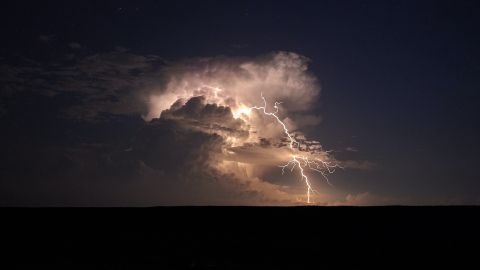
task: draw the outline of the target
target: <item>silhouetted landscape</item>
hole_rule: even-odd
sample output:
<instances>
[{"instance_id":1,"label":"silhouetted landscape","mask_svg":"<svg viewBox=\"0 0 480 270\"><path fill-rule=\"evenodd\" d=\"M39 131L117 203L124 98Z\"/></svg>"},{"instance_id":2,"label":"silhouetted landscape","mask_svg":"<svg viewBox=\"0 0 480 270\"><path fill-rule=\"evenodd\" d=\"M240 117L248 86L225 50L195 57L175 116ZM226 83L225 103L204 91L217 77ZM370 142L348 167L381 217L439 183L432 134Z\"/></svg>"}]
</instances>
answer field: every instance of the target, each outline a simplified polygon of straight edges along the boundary
<instances>
[{"instance_id":1,"label":"silhouetted landscape","mask_svg":"<svg viewBox=\"0 0 480 270\"><path fill-rule=\"evenodd\" d=\"M450 264L458 266L474 261L480 238L479 207L457 206L413 207L389 206L385 207L174 207L126 208L2 208L2 264L11 263L22 266L42 265L60 269L216 269L287 268L291 269L310 268L338 268L346 266L364 267L375 266L407 266L423 264L427 266Z\"/></svg>"}]
</instances>

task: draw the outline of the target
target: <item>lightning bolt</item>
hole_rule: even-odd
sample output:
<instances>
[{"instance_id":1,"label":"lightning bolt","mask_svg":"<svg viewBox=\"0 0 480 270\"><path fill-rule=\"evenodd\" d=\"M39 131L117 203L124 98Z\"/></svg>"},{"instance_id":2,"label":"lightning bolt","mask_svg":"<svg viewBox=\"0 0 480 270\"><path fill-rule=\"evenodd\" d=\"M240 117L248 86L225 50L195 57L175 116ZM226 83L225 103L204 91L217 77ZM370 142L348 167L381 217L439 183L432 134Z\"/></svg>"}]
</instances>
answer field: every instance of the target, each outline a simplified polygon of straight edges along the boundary
<instances>
[{"instance_id":1,"label":"lightning bolt","mask_svg":"<svg viewBox=\"0 0 480 270\"><path fill-rule=\"evenodd\" d=\"M261 92L261 97L264 104L263 106L255 106L249 108L261 111L264 114L272 117L282 126L283 130L289 141L289 147L292 151L291 159L284 165L278 166L282 168L282 176L287 168L292 172L297 166L301 175L301 180L305 183L307 190L306 192L308 205L311 203L311 193L318 193L313 187L308 177L305 172L305 169L309 169L320 173L329 185L332 186L326 174L334 173L336 168L342 168L341 166L318 158L311 159L307 156L300 153L300 143L296 140L294 135L288 129L283 121L278 116L280 102L274 102L274 111L270 112L267 111L267 101Z\"/></svg>"}]
</instances>

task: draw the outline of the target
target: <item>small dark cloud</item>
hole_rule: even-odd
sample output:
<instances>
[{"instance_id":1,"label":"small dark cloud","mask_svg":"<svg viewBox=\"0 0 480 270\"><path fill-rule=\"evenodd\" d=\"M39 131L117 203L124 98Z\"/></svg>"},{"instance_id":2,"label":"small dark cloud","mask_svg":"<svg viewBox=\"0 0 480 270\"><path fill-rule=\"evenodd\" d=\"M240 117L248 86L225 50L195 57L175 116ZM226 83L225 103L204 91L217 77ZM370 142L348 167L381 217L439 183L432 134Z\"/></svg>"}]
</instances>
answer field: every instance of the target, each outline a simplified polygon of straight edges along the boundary
<instances>
[{"instance_id":1,"label":"small dark cloud","mask_svg":"<svg viewBox=\"0 0 480 270\"><path fill-rule=\"evenodd\" d=\"M77 50L82 48L81 44L80 44L76 42L72 42L68 44L69 47L74 50Z\"/></svg>"},{"instance_id":2,"label":"small dark cloud","mask_svg":"<svg viewBox=\"0 0 480 270\"><path fill-rule=\"evenodd\" d=\"M120 46L115 46L114 50L117 52L124 53L128 51L128 49L124 47Z\"/></svg>"},{"instance_id":3,"label":"small dark cloud","mask_svg":"<svg viewBox=\"0 0 480 270\"><path fill-rule=\"evenodd\" d=\"M54 40L55 36L55 35L40 34L38 38L39 40L40 41L44 43L48 43Z\"/></svg>"},{"instance_id":4,"label":"small dark cloud","mask_svg":"<svg viewBox=\"0 0 480 270\"><path fill-rule=\"evenodd\" d=\"M233 43L235 44L231 44L231 47L235 49L243 49L248 47L249 45L246 43Z\"/></svg>"},{"instance_id":5,"label":"small dark cloud","mask_svg":"<svg viewBox=\"0 0 480 270\"><path fill-rule=\"evenodd\" d=\"M345 150L349 152L358 152L358 149L354 147L350 146L351 147L346 147Z\"/></svg>"}]
</instances>

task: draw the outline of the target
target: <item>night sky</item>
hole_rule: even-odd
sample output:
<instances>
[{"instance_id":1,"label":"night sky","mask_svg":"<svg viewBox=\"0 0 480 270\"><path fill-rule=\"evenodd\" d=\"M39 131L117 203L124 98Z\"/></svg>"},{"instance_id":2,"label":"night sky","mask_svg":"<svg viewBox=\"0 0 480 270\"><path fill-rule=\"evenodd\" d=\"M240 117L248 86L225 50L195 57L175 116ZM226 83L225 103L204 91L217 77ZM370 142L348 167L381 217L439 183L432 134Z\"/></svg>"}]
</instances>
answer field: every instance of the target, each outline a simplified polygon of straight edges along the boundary
<instances>
[{"instance_id":1,"label":"night sky","mask_svg":"<svg viewBox=\"0 0 480 270\"><path fill-rule=\"evenodd\" d=\"M260 90L252 76L280 68L278 82L258 79L271 103L277 98L285 103L281 110L309 140L316 140L345 167L328 176L332 186L326 185L319 174L308 174L319 194L315 201L318 205L451 204L480 204L480 174L478 167L480 144L480 64L479 5L474 1L360 1L8 1L2 4L0 22L3 37L0 49L0 141L2 152L0 166L0 206L141 206L164 205L290 205L304 202L304 197L292 201L281 196L303 192L297 171L281 176L275 162L249 165L256 177L242 178L228 168L218 166L226 161L217 155L225 150L226 135L244 139L245 123L231 115L229 105L215 104L197 94L189 96L178 106L171 102L158 111L152 109L187 80L199 77L223 83L222 87L250 101L249 106L261 105ZM272 137L243 145L242 151L255 154L240 162L265 160L260 155L277 150ZM241 70L246 62L254 74L244 75ZM283 90L285 80L301 83ZM235 91L227 89L235 82ZM242 84L251 87L243 91Z\"/></svg>"}]
</instances>

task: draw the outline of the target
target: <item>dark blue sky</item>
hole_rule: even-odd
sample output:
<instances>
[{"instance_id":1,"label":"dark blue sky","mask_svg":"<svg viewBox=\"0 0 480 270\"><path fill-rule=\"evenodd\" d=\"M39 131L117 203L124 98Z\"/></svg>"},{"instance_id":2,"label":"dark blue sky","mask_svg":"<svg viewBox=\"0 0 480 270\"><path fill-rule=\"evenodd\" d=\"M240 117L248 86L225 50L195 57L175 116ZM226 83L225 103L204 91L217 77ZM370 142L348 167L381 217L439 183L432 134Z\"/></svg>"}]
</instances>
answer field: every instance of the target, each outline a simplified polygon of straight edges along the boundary
<instances>
[{"instance_id":1,"label":"dark blue sky","mask_svg":"<svg viewBox=\"0 0 480 270\"><path fill-rule=\"evenodd\" d=\"M310 69L320 80L322 91L314 110L324 118L319 126L305 131L309 136L317 138L329 149L356 148L358 152L337 154L370 161L376 164L374 169L366 172L350 171L340 172L335 178L338 185L343 185L353 193L365 190L380 196L404 198L404 203L480 203L480 174L476 167L479 160L480 110L479 5L474 1L176 1L14 1L2 4L1 19L3 37L0 60L9 67L23 65L28 59L43 63L51 63L75 50L76 57L108 52L122 47L137 55L156 55L167 61L203 56L254 56L276 51L293 51L311 59ZM53 101L24 94L2 96L4 107L12 113L2 116L5 143L14 141L11 151L21 159L19 134L36 137L28 141L35 145L70 143L132 131L139 123L131 119L114 119L107 124L87 127L51 116L76 99L71 96L58 97ZM11 160L4 172L11 177L11 167L22 167ZM25 195L34 204L35 196ZM85 135L73 138L72 133Z\"/></svg>"}]
</instances>

